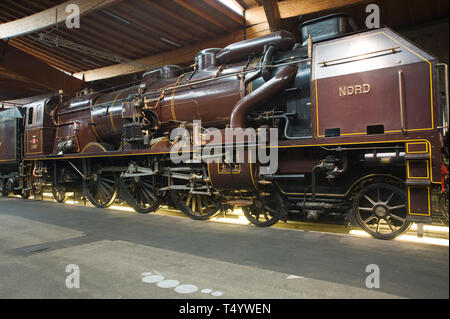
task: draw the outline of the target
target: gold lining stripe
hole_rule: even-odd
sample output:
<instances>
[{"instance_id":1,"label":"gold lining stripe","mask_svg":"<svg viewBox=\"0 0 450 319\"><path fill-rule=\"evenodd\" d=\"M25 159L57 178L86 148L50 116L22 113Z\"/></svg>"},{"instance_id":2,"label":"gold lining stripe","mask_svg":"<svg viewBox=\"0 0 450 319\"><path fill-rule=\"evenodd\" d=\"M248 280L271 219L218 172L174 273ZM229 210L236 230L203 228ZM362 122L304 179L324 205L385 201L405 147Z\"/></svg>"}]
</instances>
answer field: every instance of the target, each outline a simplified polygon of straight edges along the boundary
<instances>
[{"instance_id":1,"label":"gold lining stripe","mask_svg":"<svg viewBox=\"0 0 450 319\"><path fill-rule=\"evenodd\" d=\"M207 163L208 174L210 181L212 187L215 188L214 183L213 185L212 177L210 171L210 166L213 164L208 162Z\"/></svg>"},{"instance_id":2,"label":"gold lining stripe","mask_svg":"<svg viewBox=\"0 0 450 319\"><path fill-rule=\"evenodd\" d=\"M407 163L407 178L410 179L430 179L430 169L428 164L428 160L408 160ZM411 162L424 162L424 161L426 162L427 174L427 176L423 177L414 177L410 176L410 166L409 166Z\"/></svg>"},{"instance_id":3,"label":"gold lining stripe","mask_svg":"<svg viewBox=\"0 0 450 319\"><path fill-rule=\"evenodd\" d=\"M110 121L113 129L115 133L117 132L114 122L113 118L113 114L114 113L110 112ZM112 107L114 103L122 93L121 92L117 94L114 99L111 105L111 107Z\"/></svg>"},{"instance_id":4,"label":"gold lining stripe","mask_svg":"<svg viewBox=\"0 0 450 319\"><path fill-rule=\"evenodd\" d=\"M407 143L406 146L406 153L411 154L417 154L424 153L428 153L428 144L423 142L417 142L413 143ZM409 150L409 146L412 145L419 145L417 144L421 145L419 144L425 144L426 150L424 151L416 151L410 152Z\"/></svg>"},{"instance_id":5,"label":"gold lining stripe","mask_svg":"<svg viewBox=\"0 0 450 319\"><path fill-rule=\"evenodd\" d=\"M108 152L104 146L99 143L95 142L90 142L92 143L89 143L85 146L81 152L82 155L89 147L96 146L100 148L105 152Z\"/></svg>"},{"instance_id":6,"label":"gold lining stripe","mask_svg":"<svg viewBox=\"0 0 450 319\"><path fill-rule=\"evenodd\" d=\"M176 121L175 109L174 100L174 96L176 91L175 87L173 90L172 88L171 101L171 112L173 120Z\"/></svg>"},{"instance_id":7,"label":"gold lining stripe","mask_svg":"<svg viewBox=\"0 0 450 319\"><path fill-rule=\"evenodd\" d=\"M419 213L412 213L411 210L410 189L413 188L420 189L423 187L408 186L408 213L409 215L424 216L431 216L431 206L430 193L430 189L429 187L425 187L427 188L428 196L428 212L427 214Z\"/></svg>"},{"instance_id":8,"label":"gold lining stripe","mask_svg":"<svg viewBox=\"0 0 450 319\"><path fill-rule=\"evenodd\" d=\"M95 123L94 122L92 112L90 117L91 121L91 127L94 134L97 138L99 141L100 139L100 138L95 127Z\"/></svg>"},{"instance_id":9,"label":"gold lining stripe","mask_svg":"<svg viewBox=\"0 0 450 319\"><path fill-rule=\"evenodd\" d=\"M92 130L92 131L98 140L100 140L100 138L98 133L95 127L95 125L93 117L93 111L98 102L98 99L93 106L91 104L90 117L90 122ZM91 103L92 104L92 101Z\"/></svg>"}]
</instances>

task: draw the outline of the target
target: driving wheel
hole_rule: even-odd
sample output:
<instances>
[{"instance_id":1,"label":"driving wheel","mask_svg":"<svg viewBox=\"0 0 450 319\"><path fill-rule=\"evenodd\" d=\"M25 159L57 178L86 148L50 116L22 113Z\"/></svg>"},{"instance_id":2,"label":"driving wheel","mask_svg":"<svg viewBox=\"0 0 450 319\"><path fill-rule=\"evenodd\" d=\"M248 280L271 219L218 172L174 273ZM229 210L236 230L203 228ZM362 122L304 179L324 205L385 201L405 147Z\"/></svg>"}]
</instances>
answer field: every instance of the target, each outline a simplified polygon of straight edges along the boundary
<instances>
[{"instance_id":1,"label":"driving wheel","mask_svg":"<svg viewBox=\"0 0 450 319\"><path fill-rule=\"evenodd\" d=\"M154 185L154 180L152 176L140 176L136 177L121 179L120 183L120 187L121 197L125 200L127 204L133 208L136 212L145 214L153 212L157 210L160 206L162 200L156 192L156 189Z\"/></svg>"},{"instance_id":2,"label":"driving wheel","mask_svg":"<svg viewBox=\"0 0 450 319\"><path fill-rule=\"evenodd\" d=\"M257 196L253 201L252 205L248 206L242 207L244 214L249 221L253 224L259 227L268 227L273 225L277 223L283 216L287 216L286 209L283 200L281 196L278 192L274 192L271 196L265 197Z\"/></svg>"},{"instance_id":3,"label":"driving wheel","mask_svg":"<svg viewBox=\"0 0 450 319\"><path fill-rule=\"evenodd\" d=\"M220 197L215 195L195 194L185 191L181 191L175 190L171 192L171 198L175 206L186 215L191 218L197 220L207 220L212 218L217 215L220 211L221 205L221 201Z\"/></svg>"},{"instance_id":4,"label":"driving wheel","mask_svg":"<svg viewBox=\"0 0 450 319\"><path fill-rule=\"evenodd\" d=\"M89 178L83 181L84 192L89 201L97 208L106 208L112 205L117 197L118 193L119 185L119 179L115 172L107 171L103 171L100 169L98 169L93 172Z\"/></svg>"},{"instance_id":5,"label":"driving wheel","mask_svg":"<svg viewBox=\"0 0 450 319\"><path fill-rule=\"evenodd\" d=\"M401 189L392 185L383 183L378 183L367 186L360 191L354 201L353 206L353 212L355 220L362 229L374 237L380 239L392 239L408 231L412 223L407 220L407 205L406 193Z\"/></svg>"}]
</instances>

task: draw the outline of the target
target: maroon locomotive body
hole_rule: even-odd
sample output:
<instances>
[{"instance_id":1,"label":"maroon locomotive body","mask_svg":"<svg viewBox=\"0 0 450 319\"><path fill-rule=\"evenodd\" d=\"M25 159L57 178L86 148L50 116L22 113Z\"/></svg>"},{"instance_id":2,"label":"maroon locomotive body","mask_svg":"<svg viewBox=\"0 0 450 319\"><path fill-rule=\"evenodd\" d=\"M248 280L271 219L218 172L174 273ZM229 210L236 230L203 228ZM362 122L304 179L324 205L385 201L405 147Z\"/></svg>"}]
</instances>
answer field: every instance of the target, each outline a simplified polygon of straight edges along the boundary
<instances>
[{"instance_id":1,"label":"maroon locomotive body","mask_svg":"<svg viewBox=\"0 0 450 319\"><path fill-rule=\"evenodd\" d=\"M223 49L206 49L198 53L193 69L185 73L179 66L169 65L144 73L140 85L114 92L81 94L71 100L59 94L22 107L15 117L0 111L0 179L4 193L13 186L25 195L51 186L57 201L64 202L66 192L80 190L96 207L107 207L120 197L139 212L154 212L163 202L175 206L192 218L207 219L230 207L242 206L246 217L257 226L269 226L280 220L299 217L311 220L337 215L346 216L377 238L389 239L407 231L412 222L431 223L433 219L432 194L436 191L444 194L448 177L448 101L444 104L439 93L440 65L437 59L388 28L362 31L352 30L351 19L343 15L333 15L306 22L301 26L302 40L299 44L293 35L285 31L233 44ZM250 134L229 143L224 137L229 129L254 129L254 135L266 129L276 130L278 137L275 144L255 147L277 151L275 171L265 171L260 161L251 161ZM223 134L212 143L200 142L200 149L210 147L220 151L195 162L195 133L198 120L202 137L214 131ZM189 160L173 163L174 145L180 144L180 137L171 133L180 127L188 136ZM244 161L221 162L230 148L244 156ZM14 131L19 134L14 141L4 139ZM22 138L23 149L14 146ZM22 134L17 125L24 125Z\"/></svg>"}]
</instances>

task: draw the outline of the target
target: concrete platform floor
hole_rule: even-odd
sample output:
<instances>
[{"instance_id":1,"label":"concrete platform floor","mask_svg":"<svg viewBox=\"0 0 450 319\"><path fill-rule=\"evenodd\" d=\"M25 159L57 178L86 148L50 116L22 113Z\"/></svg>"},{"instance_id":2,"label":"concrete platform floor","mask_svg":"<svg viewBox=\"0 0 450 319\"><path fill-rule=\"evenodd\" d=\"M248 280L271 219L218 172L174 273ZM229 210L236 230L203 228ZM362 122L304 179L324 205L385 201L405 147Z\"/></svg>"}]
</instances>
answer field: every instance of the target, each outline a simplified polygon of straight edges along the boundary
<instances>
[{"instance_id":1,"label":"concrete platform floor","mask_svg":"<svg viewBox=\"0 0 450 319\"><path fill-rule=\"evenodd\" d=\"M384 241L349 235L280 228L257 228L253 226L196 221L176 216L154 214L142 215L117 209L100 210L95 208L56 204L52 202L8 198L0 200L0 298L241 298L449 298L449 247L397 241ZM376 264L380 270L380 289L366 289L366 266ZM76 264L80 270L80 289L66 288L66 266Z\"/></svg>"}]
</instances>

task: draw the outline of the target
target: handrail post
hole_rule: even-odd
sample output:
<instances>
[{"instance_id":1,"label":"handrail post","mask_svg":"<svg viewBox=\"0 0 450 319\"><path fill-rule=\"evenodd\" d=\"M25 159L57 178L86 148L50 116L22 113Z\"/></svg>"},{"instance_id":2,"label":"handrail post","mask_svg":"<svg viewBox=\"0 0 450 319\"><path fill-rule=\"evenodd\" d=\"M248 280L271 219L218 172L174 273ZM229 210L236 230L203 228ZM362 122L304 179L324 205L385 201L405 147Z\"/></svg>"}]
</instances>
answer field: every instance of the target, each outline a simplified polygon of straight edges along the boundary
<instances>
[{"instance_id":1,"label":"handrail post","mask_svg":"<svg viewBox=\"0 0 450 319\"><path fill-rule=\"evenodd\" d=\"M401 70L398 71L399 91L400 113L401 129L402 133L406 135L405 118L404 102L404 98L403 93L404 95L403 88L403 71Z\"/></svg>"},{"instance_id":2,"label":"handrail post","mask_svg":"<svg viewBox=\"0 0 450 319\"><path fill-rule=\"evenodd\" d=\"M445 135L448 131L449 125L449 102L448 75L448 65L444 63L438 63L437 66L442 66L444 67L445 77L445 90L446 104L444 108L445 115L444 113L443 115L443 132Z\"/></svg>"}]
</instances>

